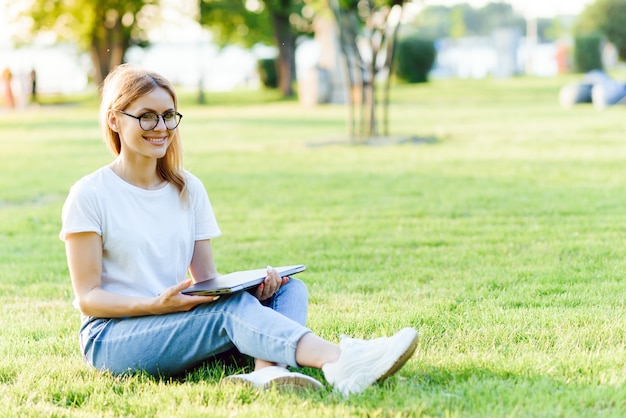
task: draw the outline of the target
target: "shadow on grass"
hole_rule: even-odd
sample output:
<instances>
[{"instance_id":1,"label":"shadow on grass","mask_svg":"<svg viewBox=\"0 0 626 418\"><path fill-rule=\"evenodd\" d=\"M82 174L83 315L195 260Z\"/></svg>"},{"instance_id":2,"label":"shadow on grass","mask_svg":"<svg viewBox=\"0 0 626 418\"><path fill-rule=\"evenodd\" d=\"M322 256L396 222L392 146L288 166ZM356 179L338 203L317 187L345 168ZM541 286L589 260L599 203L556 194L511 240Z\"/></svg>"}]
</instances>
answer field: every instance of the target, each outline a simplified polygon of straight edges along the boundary
<instances>
[{"instance_id":1,"label":"shadow on grass","mask_svg":"<svg viewBox=\"0 0 626 418\"><path fill-rule=\"evenodd\" d=\"M401 136L397 137L383 136L385 137L361 138L332 140L316 142L310 142L306 144L309 147L316 147L342 145L355 146L387 146L407 144L417 145L428 144L433 144L439 141L435 136Z\"/></svg>"}]
</instances>

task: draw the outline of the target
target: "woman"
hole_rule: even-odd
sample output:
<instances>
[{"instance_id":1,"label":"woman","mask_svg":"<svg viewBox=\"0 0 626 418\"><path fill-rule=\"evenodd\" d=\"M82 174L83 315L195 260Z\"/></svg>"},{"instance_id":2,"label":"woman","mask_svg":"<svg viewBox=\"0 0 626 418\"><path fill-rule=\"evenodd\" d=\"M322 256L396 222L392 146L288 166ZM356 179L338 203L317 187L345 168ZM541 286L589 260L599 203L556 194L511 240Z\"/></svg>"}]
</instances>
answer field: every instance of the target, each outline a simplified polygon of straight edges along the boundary
<instances>
[{"instance_id":1,"label":"woman","mask_svg":"<svg viewBox=\"0 0 626 418\"><path fill-rule=\"evenodd\" d=\"M221 235L209 200L201 181L182 168L180 135L177 128L182 116L177 110L177 97L170 82L157 73L122 64L108 75L103 85L100 118L105 141L116 158L108 165L81 179L72 187L63 209L61 239L65 241L67 258L76 303L83 317L79 338L84 357L93 367L117 374L142 370L154 375L172 375L179 374L233 347L255 359L255 370L248 374L232 376L228 380L263 388L274 386L321 388L321 383L309 376L289 370L286 366L322 368L326 380L344 395L356 393L396 372L415 351L418 333L411 328L405 328L392 337L366 341L343 337L339 346L318 337L305 327L308 294L305 285L297 279L282 278L270 267L266 280L253 293L243 292L227 298L185 295L180 292L194 283L218 277L212 253L211 239Z\"/></svg>"}]
</instances>

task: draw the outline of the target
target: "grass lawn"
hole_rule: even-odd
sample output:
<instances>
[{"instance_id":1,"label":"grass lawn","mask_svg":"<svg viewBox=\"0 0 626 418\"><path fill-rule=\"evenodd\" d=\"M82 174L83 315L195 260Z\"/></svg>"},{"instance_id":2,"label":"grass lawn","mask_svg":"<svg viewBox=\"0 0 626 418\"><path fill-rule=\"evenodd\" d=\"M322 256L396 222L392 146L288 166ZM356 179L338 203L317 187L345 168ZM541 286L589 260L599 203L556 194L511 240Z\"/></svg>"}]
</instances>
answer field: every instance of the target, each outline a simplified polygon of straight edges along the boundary
<instances>
[{"instance_id":1,"label":"grass lawn","mask_svg":"<svg viewBox=\"0 0 626 418\"><path fill-rule=\"evenodd\" d=\"M566 110L558 106L558 88L575 78L529 79L433 82L426 85L393 87L391 135L437 137L437 142L370 146L347 143L344 106L308 108L267 95L251 94L238 103L237 94L208 95L208 105L196 106L191 93L182 100L185 165L205 182L224 235L212 243L220 272L261 266L304 263L309 269L300 275L311 291L309 326L318 334L337 342L341 333L367 338L391 334L403 326L413 326L422 334L417 353L394 378L346 400L326 388L321 394L283 394L219 386L222 375L239 371L229 363L207 364L179 379L159 380L144 376L113 377L93 371L82 362L76 342L80 316L71 306L72 295L62 243L58 238L61 206L73 181L111 161L99 133L95 101L0 114L0 416L177 416L304 416L571 417L626 417L626 119L622 106L598 112L589 104ZM317 370L303 371L321 379Z\"/></svg>"}]
</instances>

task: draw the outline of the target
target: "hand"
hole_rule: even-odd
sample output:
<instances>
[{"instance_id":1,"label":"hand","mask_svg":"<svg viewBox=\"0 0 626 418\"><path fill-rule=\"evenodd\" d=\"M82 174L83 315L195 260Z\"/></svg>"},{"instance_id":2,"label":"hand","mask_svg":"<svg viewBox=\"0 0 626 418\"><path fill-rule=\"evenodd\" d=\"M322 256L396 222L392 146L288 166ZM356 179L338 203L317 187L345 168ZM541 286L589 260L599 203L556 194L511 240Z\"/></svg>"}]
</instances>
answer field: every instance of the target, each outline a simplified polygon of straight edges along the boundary
<instances>
[{"instance_id":1,"label":"hand","mask_svg":"<svg viewBox=\"0 0 626 418\"><path fill-rule=\"evenodd\" d=\"M192 279L188 279L167 289L158 296L155 303L156 307L156 313L159 314L184 311L188 311L201 304L213 302L220 298L217 296L209 296L187 295L181 293L181 291L192 285Z\"/></svg>"},{"instance_id":2,"label":"hand","mask_svg":"<svg viewBox=\"0 0 626 418\"><path fill-rule=\"evenodd\" d=\"M267 276L264 281L264 282L259 285L254 293L255 297L261 301L264 301L272 297L278 290L280 286L288 282L289 278L287 277L281 277L275 269L269 266L267 268Z\"/></svg>"}]
</instances>

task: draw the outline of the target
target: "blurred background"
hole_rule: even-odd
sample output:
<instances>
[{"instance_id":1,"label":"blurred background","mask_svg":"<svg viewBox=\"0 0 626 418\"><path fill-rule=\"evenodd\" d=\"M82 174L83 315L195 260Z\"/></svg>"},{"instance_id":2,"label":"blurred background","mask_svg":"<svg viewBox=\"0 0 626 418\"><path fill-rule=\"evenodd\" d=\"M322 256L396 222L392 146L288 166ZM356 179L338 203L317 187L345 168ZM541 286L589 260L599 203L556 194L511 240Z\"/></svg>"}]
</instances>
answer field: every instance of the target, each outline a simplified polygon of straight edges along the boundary
<instances>
[{"instance_id":1,"label":"blurred background","mask_svg":"<svg viewBox=\"0 0 626 418\"><path fill-rule=\"evenodd\" d=\"M4 107L23 108L47 95L68 95L94 91L108 72L121 62L137 63L163 73L182 89L198 92L198 100L202 102L204 92L244 89L276 88L286 97L297 97L306 104L346 101L346 86L358 78L361 83L392 78L406 82L424 82L439 78L506 78L524 75L550 77L565 73L599 70L608 72L618 67L626 51L626 0L551 0L469 1L419 0L407 1L295 0L285 1L263 0L76 0L69 2L42 0L19 2L0 0L0 67L4 83ZM9 86L13 97L6 99Z\"/></svg>"}]
</instances>

